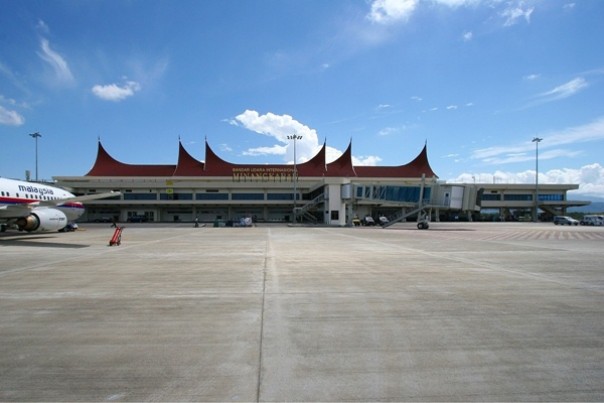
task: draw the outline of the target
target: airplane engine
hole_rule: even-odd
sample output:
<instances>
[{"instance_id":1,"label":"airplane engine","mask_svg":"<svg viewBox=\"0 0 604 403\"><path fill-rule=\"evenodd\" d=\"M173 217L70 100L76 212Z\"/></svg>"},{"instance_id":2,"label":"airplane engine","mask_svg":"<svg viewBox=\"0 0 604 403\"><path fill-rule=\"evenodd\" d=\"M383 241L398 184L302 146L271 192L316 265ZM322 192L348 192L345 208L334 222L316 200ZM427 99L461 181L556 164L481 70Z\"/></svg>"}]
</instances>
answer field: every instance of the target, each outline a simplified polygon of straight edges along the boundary
<instances>
[{"instance_id":1,"label":"airplane engine","mask_svg":"<svg viewBox=\"0 0 604 403\"><path fill-rule=\"evenodd\" d=\"M65 227L68 222L66 215L62 212L56 209L47 208L49 209L39 209L33 210L31 214L25 217L20 218L15 222L21 231L36 232L48 232L57 231Z\"/></svg>"}]
</instances>

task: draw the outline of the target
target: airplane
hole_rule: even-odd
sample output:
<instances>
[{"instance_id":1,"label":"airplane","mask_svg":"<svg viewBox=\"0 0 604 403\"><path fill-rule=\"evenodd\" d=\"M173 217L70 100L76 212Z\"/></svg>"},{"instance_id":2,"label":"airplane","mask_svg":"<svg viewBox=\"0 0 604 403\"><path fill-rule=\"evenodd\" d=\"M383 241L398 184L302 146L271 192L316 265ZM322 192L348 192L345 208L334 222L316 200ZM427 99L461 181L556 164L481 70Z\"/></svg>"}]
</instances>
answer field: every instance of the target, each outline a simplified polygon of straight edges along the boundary
<instances>
[{"instance_id":1,"label":"airplane","mask_svg":"<svg viewBox=\"0 0 604 403\"><path fill-rule=\"evenodd\" d=\"M115 191L104 193L81 196L76 196L64 189L36 182L30 182L0 177L0 232L4 232L11 226L17 226L18 230L33 233L60 231L65 228L69 222L74 221L84 213L84 207L82 202L121 195Z\"/></svg>"}]
</instances>

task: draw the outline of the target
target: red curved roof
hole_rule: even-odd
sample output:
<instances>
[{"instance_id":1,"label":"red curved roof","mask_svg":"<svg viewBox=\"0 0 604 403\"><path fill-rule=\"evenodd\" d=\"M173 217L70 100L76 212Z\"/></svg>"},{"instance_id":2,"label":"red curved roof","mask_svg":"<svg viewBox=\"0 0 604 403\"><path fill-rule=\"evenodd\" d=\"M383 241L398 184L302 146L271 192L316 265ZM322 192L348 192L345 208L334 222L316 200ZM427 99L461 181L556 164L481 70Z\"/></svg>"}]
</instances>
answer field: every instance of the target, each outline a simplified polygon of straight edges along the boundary
<instances>
[{"instance_id":1,"label":"red curved roof","mask_svg":"<svg viewBox=\"0 0 604 403\"><path fill-rule=\"evenodd\" d=\"M233 164L222 159L214 152L206 141L205 146L205 163L192 157L179 142L178 165L142 165L126 164L119 161L110 156L99 141L96 161L91 169L85 176L107 176L114 177L124 176L141 177L154 176L166 177L177 176L217 176L234 177L239 175L243 177L265 175L287 176L293 174L293 166L288 164ZM398 166L354 166L352 162L352 141L345 152L336 160L326 165L326 143L310 161L295 165L300 177L395 177L418 178L424 175L428 177L437 177L429 164L426 145L414 160L407 164Z\"/></svg>"},{"instance_id":2,"label":"red curved roof","mask_svg":"<svg viewBox=\"0 0 604 403\"><path fill-rule=\"evenodd\" d=\"M193 158L185 149L179 141L179 152L178 163L174 171L173 176L202 176L204 171L205 167L204 163Z\"/></svg>"},{"instance_id":3,"label":"red curved roof","mask_svg":"<svg viewBox=\"0 0 604 403\"><path fill-rule=\"evenodd\" d=\"M91 169L85 176L168 176L172 176L176 167L173 165L135 165L122 163L110 156L99 141L96 161Z\"/></svg>"},{"instance_id":4,"label":"red curved roof","mask_svg":"<svg viewBox=\"0 0 604 403\"><path fill-rule=\"evenodd\" d=\"M356 177L355 167L353 166L352 159L352 142L350 142L348 147L344 153L337 159L331 163L327 164L327 176L334 177Z\"/></svg>"},{"instance_id":5,"label":"red curved roof","mask_svg":"<svg viewBox=\"0 0 604 403\"><path fill-rule=\"evenodd\" d=\"M414 160L407 164L398 166L358 166L354 168L359 177L396 177L419 178L424 174L426 178L438 177L432 169L429 163L427 155L427 145L426 145Z\"/></svg>"}]
</instances>

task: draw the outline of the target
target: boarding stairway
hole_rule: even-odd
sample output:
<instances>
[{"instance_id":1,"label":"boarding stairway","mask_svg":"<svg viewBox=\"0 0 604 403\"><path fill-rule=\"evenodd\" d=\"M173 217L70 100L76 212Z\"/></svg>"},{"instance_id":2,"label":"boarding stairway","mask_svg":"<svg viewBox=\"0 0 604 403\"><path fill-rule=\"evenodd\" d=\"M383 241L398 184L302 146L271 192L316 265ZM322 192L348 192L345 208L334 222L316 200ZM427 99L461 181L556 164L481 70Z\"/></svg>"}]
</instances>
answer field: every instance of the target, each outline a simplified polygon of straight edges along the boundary
<instances>
[{"instance_id":1,"label":"boarding stairway","mask_svg":"<svg viewBox=\"0 0 604 403\"><path fill-rule=\"evenodd\" d=\"M311 213L311 211L315 211L318 205L323 203L325 199L324 195L321 194L299 207L295 207L293 212L294 216L294 221L297 222L299 217L301 222L310 222L317 225L318 220L316 216Z\"/></svg>"},{"instance_id":2,"label":"boarding stairway","mask_svg":"<svg viewBox=\"0 0 604 403\"><path fill-rule=\"evenodd\" d=\"M393 217L388 217L389 221L381 224L384 229L392 225L400 222L405 220L409 217L418 214L418 229L428 229L428 221L429 213L425 211L428 206L422 206L420 203L420 206L410 211L406 212L401 212Z\"/></svg>"}]
</instances>

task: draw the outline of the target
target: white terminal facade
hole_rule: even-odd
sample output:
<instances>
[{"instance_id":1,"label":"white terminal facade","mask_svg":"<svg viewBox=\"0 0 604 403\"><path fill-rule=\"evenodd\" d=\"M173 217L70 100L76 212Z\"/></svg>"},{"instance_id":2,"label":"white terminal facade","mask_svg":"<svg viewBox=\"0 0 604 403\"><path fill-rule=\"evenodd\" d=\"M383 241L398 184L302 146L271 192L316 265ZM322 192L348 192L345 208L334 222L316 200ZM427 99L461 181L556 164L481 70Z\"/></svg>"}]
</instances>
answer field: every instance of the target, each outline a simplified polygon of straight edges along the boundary
<instances>
[{"instance_id":1,"label":"white terminal facade","mask_svg":"<svg viewBox=\"0 0 604 403\"><path fill-rule=\"evenodd\" d=\"M87 211L80 221L106 221L191 222L197 219L202 222L237 222L244 217L252 217L255 222L307 222L341 226L352 225L354 217L385 216L392 222L428 216L433 221L457 219L477 219L483 211L495 212L498 219L524 218L537 219L529 216L536 204L543 217L566 213L567 207L584 205L590 202L567 200L567 191L579 188L574 184L541 184L537 186L524 184L448 184L438 179L428 161L427 146L408 164L397 166L353 166L352 161L352 143L336 161L326 163L326 145L309 161L295 165L233 164L222 159L214 153L206 141L204 162L192 157L179 142L178 162L173 165L148 165L128 164L116 160L108 153L99 140L97 157L90 171L84 176L60 176L54 178L60 186L68 188L78 195L100 193L112 190L122 192L118 197L86 202Z\"/></svg>"}]
</instances>

